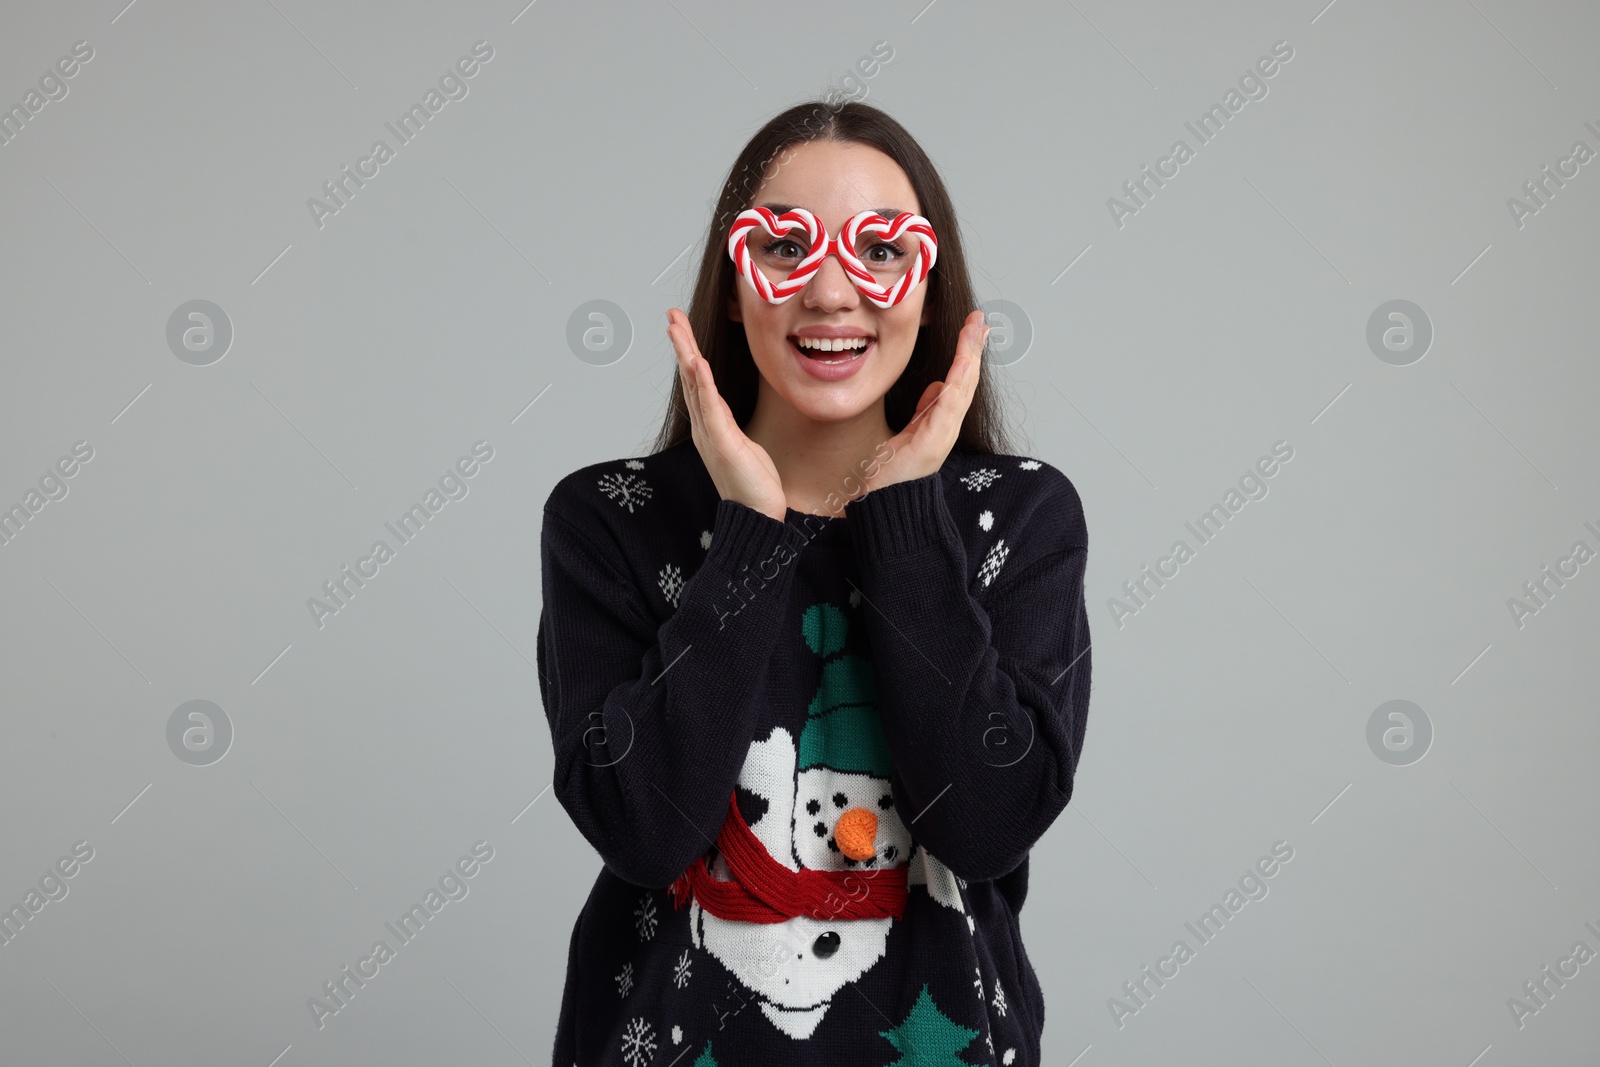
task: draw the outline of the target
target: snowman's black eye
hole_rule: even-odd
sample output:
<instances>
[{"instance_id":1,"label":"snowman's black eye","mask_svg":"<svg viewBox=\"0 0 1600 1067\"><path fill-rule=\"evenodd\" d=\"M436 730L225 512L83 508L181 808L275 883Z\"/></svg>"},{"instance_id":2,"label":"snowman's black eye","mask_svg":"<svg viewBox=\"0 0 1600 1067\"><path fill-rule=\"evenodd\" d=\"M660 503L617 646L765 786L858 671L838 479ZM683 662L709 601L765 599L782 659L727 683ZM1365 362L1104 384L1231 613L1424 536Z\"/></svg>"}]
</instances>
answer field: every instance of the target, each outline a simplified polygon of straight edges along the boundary
<instances>
[{"instance_id":1,"label":"snowman's black eye","mask_svg":"<svg viewBox=\"0 0 1600 1067\"><path fill-rule=\"evenodd\" d=\"M820 804L818 800L814 798L808 801L806 805L807 812L812 815L816 815L820 810Z\"/></svg>"},{"instance_id":2,"label":"snowman's black eye","mask_svg":"<svg viewBox=\"0 0 1600 1067\"><path fill-rule=\"evenodd\" d=\"M848 799L844 793L838 792L833 795L833 803L841 809L847 807Z\"/></svg>"},{"instance_id":3,"label":"snowman's black eye","mask_svg":"<svg viewBox=\"0 0 1600 1067\"><path fill-rule=\"evenodd\" d=\"M885 794L880 799L878 803L880 808L886 810L892 806L893 802L891 794Z\"/></svg>"}]
</instances>

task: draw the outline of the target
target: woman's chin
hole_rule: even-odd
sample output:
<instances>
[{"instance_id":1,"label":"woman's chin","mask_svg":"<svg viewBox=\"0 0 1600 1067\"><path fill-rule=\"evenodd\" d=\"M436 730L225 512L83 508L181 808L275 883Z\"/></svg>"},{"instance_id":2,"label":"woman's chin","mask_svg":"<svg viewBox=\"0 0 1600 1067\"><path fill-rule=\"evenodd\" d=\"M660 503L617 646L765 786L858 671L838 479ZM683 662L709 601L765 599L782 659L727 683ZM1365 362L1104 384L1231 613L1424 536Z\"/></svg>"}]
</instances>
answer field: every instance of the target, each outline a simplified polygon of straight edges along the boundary
<instances>
[{"instance_id":1,"label":"woman's chin","mask_svg":"<svg viewBox=\"0 0 1600 1067\"><path fill-rule=\"evenodd\" d=\"M872 405L868 401L863 401L853 394L829 397L812 395L788 396L789 402L799 415L811 421L821 423L835 423L846 422L859 416ZM825 392L802 386L805 392Z\"/></svg>"}]
</instances>

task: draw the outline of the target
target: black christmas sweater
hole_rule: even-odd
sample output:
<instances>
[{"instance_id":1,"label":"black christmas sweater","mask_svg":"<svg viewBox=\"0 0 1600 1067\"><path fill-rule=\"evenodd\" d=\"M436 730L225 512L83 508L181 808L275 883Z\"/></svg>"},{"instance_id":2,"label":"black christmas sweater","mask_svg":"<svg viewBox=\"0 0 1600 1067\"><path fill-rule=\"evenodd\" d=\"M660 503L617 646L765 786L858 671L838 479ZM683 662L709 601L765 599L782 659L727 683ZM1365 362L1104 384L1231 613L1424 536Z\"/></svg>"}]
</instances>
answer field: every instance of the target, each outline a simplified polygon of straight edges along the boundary
<instances>
[{"instance_id":1,"label":"black christmas sweater","mask_svg":"<svg viewBox=\"0 0 1600 1067\"><path fill-rule=\"evenodd\" d=\"M552 1063L557 1067L763 1067L803 1063L843 1067L1035 1067L1046 1003L1019 933L1031 847L1068 804L1085 729L1090 686L1090 637L1083 588L1087 543L1080 497L1065 474L1039 459L953 450L938 472L859 495L833 518L788 510L783 521L720 496L691 439L655 454L585 466L558 481L544 504L537 670L554 749L554 794L604 864L572 931Z\"/></svg>"}]
</instances>

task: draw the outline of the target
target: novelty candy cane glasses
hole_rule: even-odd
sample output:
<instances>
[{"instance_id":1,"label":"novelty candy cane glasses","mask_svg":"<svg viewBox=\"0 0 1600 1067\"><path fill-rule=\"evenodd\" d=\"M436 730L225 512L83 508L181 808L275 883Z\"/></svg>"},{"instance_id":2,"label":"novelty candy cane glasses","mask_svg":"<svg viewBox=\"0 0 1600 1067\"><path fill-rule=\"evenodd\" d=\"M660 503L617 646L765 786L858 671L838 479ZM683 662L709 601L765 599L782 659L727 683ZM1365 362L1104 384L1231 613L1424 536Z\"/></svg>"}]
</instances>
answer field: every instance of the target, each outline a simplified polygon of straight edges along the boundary
<instances>
[{"instance_id":1,"label":"novelty candy cane glasses","mask_svg":"<svg viewBox=\"0 0 1600 1067\"><path fill-rule=\"evenodd\" d=\"M727 244L729 256L756 293L769 303L780 305L806 286L829 253L836 254L854 285L881 310L899 303L927 277L937 258L937 240L927 218L904 211L891 220L869 209L848 219L838 237L831 237L816 216L805 208L793 208L778 216L763 206L742 211L733 222ZM802 242L796 230L804 231L804 245L811 250L786 273L787 260L765 251L766 239L755 235L763 244L753 256L746 243L757 226L773 239L786 239L799 246ZM889 248L890 259L872 259L879 247Z\"/></svg>"}]
</instances>

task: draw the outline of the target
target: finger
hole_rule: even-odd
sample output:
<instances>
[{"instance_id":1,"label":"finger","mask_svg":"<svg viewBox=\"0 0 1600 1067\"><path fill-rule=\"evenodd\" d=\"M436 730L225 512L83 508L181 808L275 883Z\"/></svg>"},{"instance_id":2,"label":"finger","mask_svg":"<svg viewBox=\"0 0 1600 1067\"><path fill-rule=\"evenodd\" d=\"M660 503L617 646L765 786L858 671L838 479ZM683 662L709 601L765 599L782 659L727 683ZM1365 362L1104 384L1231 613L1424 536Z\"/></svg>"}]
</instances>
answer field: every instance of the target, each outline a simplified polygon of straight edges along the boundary
<instances>
[{"instance_id":1,"label":"finger","mask_svg":"<svg viewBox=\"0 0 1600 1067\"><path fill-rule=\"evenodd\" d=\"M962 363L958 374L952 374L951 384L964 393L968 400L975 389L981 366L983 354L990 328L984 320L981 312L975 312L968 319L962 333L959 347Z\"/></svg>"},{"instance_id":2,"label":"finger","mask_svg":"<svg viewBox=\"0 0 1600 1067\"><path fill-rule=\"evenodd\" d=\"M699 358L695 359L696 392L700 405L702 418L706 426L713 431L713 435L726 440L731 432L738 432L730 410L715 384L714 377L706 360Z\"/></svg>"},{"instance_id":3,"label":"finger","mask_svg":"<svg viewBox=\"0 0 1600 1067\"><path fill-rule=\"evenodd\" d=\"M725 461L729 460L729 446L734 444L733 436L739 433L730 411L715 385L714 377L705 358L696 357L693 361L695 407L703 442Z\"/></svg>"},{"instance_id":4,"label":"finger","mask_svg":"<svg viewBox=\"0 0 1600 1067\"><path fill-rule=\"evenodd\" d=\"M667 314L667 334L682 362L687 362L687 357L700 354L692 330L686 317L677 309L670 309Z\"/></svg>"},{"instance_id":5,"label":"finger","mask_svg":"<svg viewBox=\"0 0 1600 1067\"><path fill-rule=\"evenodd\" d=\"M693 342L692 333L683 319L681 311L673 309L668 312L668 336L674 347L680 376L680 385L693 430L701 430L703 421L699 401L697 364L701 362Z\"/></svg>"},{"instance_id":6,"label":"finger","mask_svg":"<svg viewBox=\"0 0 1600 1067\"><path fill-rule=\"evenodd\" d=\"M684 368L686 362L684 358L685 354L683 345L678 336L676 328L676 321L670 309L667 313L667 322L666 331L669 341L673 347L676 359L680 370Z\"/></svg>"},{"instance_id":7,"label":"finger","mask_svg":"<svg viewBox=\"0 0 1600 1067\"><path fill-rule=\"evenodd\" d=\"M940 386L940 390L926 411L926 433L941 441L947 435L952 441L957 436L975 391L982 349L988 328L984 323L981 312L973 312L958 339L957 352L946 382L930 384Z\"/></svg>"},{"instance_id":8,"label":"finger","mask_svg":"<svg viewBox=\"0 0 1600 1067\"><path fill-rule=\"evenodd\" d=\"M669 337L672 333L672 327L676 325L678 338L674 343L681 346L682 351L689 355L701 356L698 344L687 316L680 309L674 308L668 311L669 329Z\"/></svg>"},{"instance_id":9,"label":"finger","mask_svg":"<svg viewBox=\"0 0 1600 1067\"><path fill-rule=\"evenodd\" d=\"M974 328L971 317L958 335L955 356L943 382L937 383L942 387L939 396L949 393L953 394L970 393L974 385L973 365L981 358L984 328ZM954 394L951 400L956 399Z\"/></svg>"},{"instance_id":10,"label":"finger","mask_svg":"<svg viewBox=\"0 0 1600 1067\"><path fill-rule=\"evenodd\" d=\"M708 363L703 357L693 352L687 352L685 374L686 389L692 416L698 428L709 438L714 416L714 406L719 398Z\"/></svg>"},{"instance_id":11,"label":"finger","mask_svg":"<svg viewBox=\"0 0 1600 1067\"><path fill-rule=\"evenodd\" d=\"M674 351L676 368L682 393L687 401L691 388L688 358L669 311L669 323L667 327L667 334Z\"/></svg>"},{"instance_id":12,"label":"finger","mask_svg":"<svg viewBox=\"0 0 1600 1067\"><path fill-rule=\"evenodd\" d=\"M912 417L902 429L901 434L910 434L918 431L921 423L930 412L933 405L945 387L945 382L935 381L928 384L918 401Z\"/></svg>"},{"instance_id":13,"label":"finger","mask_svg":"<svg viewBox=\"0 0 1600 1067\"><path fill-rule=\"evenodd\" d=\"M690 354L686 359L686 378L687 400L690 411L692 423L704 439L707 429L702 387L701 368L704 361Z\"/></svg>"},{"instance_id":14,"label":"finger","mask_svg":"<svg viewBox=\"0 0 1600 1067\"><path fill-rule=\"evenodd\" d=\"M980 319L980 327L974 337L971 350L972 364L965 373L964 385L969 400L975 391L981 376L986 345L990 332L988 324Z\"/></svg>"}]
</instances>

